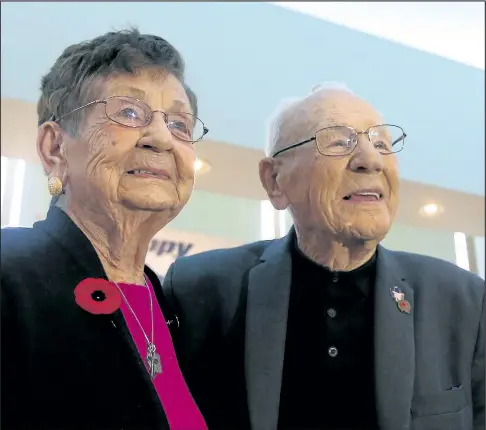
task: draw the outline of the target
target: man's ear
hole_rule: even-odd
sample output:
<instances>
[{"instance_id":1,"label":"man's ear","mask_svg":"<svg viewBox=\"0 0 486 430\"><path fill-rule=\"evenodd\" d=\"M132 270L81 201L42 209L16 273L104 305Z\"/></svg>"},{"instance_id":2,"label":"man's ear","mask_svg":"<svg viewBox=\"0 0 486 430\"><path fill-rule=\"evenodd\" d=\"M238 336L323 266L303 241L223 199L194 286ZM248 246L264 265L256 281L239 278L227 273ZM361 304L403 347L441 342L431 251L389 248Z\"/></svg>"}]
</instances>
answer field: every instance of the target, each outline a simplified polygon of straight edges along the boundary
<instances>
[{"instance_id":1,"label":"man's ear","mask_svg":"<svg viewBox=\"0 0 486 430\"><path fill-rule=\"evenodd\" d=\"M283 210L287 208L289 203L285 193L280 188L278 180L278 168L276 160L270 157L266 157L259 162L259 173L261 182L274 208L278 210Z\"/></svg>"},{"instance_id":2,"label":"man's ear","mask_svg":"<svg viewBox=\"0 0 486 430\"><path fill-rule=\"evenodd\" d=\"M63 138L63 134L58 124L51 122L46 122L39 127L36 145L37 147L37 151L45 171L49 177L58 177L64 184L67 173L66 168L66 161L62 150Z\"/></svg>"}]
</instances>

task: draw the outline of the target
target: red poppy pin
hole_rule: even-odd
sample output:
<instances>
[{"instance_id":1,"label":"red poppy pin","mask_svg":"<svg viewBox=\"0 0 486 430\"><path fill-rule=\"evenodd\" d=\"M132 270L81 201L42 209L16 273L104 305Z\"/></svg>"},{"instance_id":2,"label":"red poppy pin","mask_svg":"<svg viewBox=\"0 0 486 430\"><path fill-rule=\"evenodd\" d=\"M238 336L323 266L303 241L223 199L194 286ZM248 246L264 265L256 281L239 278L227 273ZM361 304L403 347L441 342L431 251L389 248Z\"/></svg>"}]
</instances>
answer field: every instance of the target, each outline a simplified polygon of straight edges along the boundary
<instances>
[{"instance_id":1,"label":"red poppy pin","mask_svg":"<svg viewBox=\"0 0 486 430\"><path fill-rule=\"evenodd\" d=\"M391 287L390 292L392 297L395 301L399 310L404 313L409 314L411 313L411 309L412 309L411 305L405 298L405 294L400 290L398 286L396 286L392 288Z\"/></svg>"},{"instance_id":2,"label":"red poppy pin","mask_svg":"<svg viewBox=\"0 0 486 430\"><path fill-rule=\"evenodd\" d=\"M88 312L94 314L110 314L116 311L121 305L121 296L119 291L115 285L108 281L103 279L87 278L80 282L76 287L74 291L76 303L83 309Z\"/></svg>"}]
</instances>

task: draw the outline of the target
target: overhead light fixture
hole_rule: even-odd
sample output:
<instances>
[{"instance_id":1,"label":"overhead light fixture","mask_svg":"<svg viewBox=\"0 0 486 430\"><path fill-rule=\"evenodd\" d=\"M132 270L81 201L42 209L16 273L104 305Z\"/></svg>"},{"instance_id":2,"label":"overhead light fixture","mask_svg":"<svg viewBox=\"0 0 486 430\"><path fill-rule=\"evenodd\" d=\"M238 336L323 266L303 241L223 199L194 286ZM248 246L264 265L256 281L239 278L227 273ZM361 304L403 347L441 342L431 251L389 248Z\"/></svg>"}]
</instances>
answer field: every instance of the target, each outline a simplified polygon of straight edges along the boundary
<instances>
[{"instance_id":1,"label":"overhead light fixture","mask_svg":"<svg viewBox=\"0 0 486 430\"><path fill-rule=\"evenodd\" d=\"M429 203L425 205L424 205L419 211L421 215L428 217L433 217L438 215L443 212L443 208L438 204L434 203Z\"/></svg>"},{"instance_id":2,"label":"overhead light fixture","mask_svg":"<svg viewBox=\"0 0 486 430\"><path fill-rule=\"evenodd\" d=\"M195 172L199 175L202 174L209 172L211 169L211 165L206 161L200 158L196 158L194 165Z\"/></svg>"}]
</instances>

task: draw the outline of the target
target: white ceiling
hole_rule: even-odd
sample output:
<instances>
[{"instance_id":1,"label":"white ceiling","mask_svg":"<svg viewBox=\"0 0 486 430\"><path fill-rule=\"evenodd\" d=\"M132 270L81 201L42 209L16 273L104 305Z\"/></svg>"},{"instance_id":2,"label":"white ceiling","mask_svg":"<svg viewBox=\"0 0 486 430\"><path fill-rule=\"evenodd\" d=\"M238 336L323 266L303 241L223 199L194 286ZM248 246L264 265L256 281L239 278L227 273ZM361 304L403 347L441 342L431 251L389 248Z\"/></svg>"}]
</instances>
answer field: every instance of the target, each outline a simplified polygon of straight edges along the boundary
<instances>
[{"instance_id":1,"label":"white ceiling","mask_svg":"<svg viewBox=\"0 0 486 430\"><path fill-rule=\"evenodd\" d=\"M307 14L392 41L396 42L472 66L485 70L485 2L478 2L270 2L282 7Z\"/></svg>"},{"instance_id":2,"label":"white ceiling","mask_svg":"<svg viewBox=\"0 0 486 430\"><path fill-rule=\"evenodd\" d=\"M39 81L67 45L91 38L110 30L136 25L145 33L162 34L183 52L188 66L187 80L197 91L201 116L210 127L210 138L260 150L265 140L265 121L283 98L304 94L319 81L334 80L343 82L383 113L391 122L398 123L408 132L407 150L401 154L403 178L484 195L484 70L467 66L371 35L267 3L248 2L1 2L2 96L35 102L39 94ZM404 27L408 35L416 34L422 26L404 16L403 22L396 23L398 5L385 3L341 4L322 2L310 5L324 10L335 22L341 15L341 23L353 18L349 25L368 24L369 31ZM468 139L469 151L453 151L465 138L461 122L473 130ZM464 36L454 29L452 38L444 39L448 45ZM424 21L435 22L431 13L417 13ZM395 6L394 20L388 19L382 13ZM428 40L445 38L434 29ZM191 31L181 31L181 21L173 17L184 17L184 24ZM411 6L420 12L426 5L414 2ZM468 23L463 31L475 27ZM299 8L310 6L305 3L299 3Z\"/></svg>"}]
</instances>

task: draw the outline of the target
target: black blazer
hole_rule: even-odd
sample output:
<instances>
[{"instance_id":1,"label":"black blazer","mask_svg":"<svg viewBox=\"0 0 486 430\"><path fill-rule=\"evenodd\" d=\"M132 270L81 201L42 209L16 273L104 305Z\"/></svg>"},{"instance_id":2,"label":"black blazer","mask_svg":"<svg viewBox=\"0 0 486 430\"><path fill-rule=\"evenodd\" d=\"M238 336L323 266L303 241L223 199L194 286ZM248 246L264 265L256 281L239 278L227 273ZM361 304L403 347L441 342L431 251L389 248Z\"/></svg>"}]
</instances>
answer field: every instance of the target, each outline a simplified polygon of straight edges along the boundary
<instances>
[{"instance_id":1,"label":"black blazer","mask_svg":"<svg viewBox=\"0 0 486 430\"><path fill-rule=\"evenodd\" d=\"M31 228L1 229L1 428L6 429L132 429L170 429L156 392L129 333L120 310L111 315L92 315L75 304L73 291L79 282L89 277L106 279L104 269L91 243L63 211L54 207L49 210L46 220L37 223ZM175 318L164 299L158 277L146 266L145 272L154 287L160 305L167 320ZM171 323L170 327L173 338L177 328Z\"/></svg>"},{"instance_id":2,"label":"black blazer","mask_svg":"<svg viewBox=\"0 0 486 430\"><path fill-rule=\"evenodd\" d=\"M232 249L212 251L179 259L171 266L164 280L165 293L173 302L182 321L179 336L178 352L186 369L186 379L210 429L250 428L254 430L277 430L281 381L285 347L287 317L291 280L291 234L280 240L258 242ZM376 279L374 291L375 324L374 343L377 416L380 430L485 430L484 293L484 280L445 261L411 253L390 251L380 246L378 250ZM398 286L412 306L410 314L400 312L390 293L393 286Z\"/></svg>"}]
</instances>

